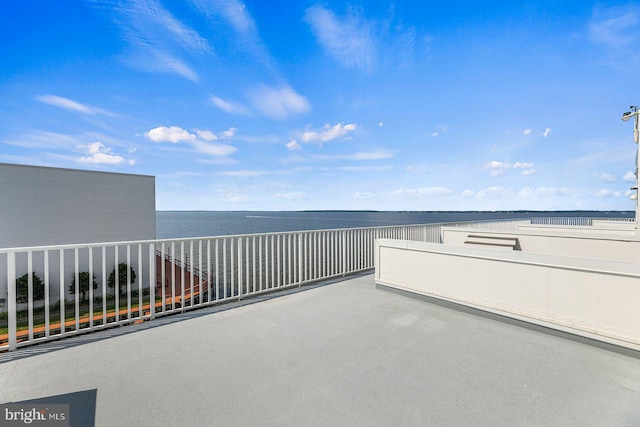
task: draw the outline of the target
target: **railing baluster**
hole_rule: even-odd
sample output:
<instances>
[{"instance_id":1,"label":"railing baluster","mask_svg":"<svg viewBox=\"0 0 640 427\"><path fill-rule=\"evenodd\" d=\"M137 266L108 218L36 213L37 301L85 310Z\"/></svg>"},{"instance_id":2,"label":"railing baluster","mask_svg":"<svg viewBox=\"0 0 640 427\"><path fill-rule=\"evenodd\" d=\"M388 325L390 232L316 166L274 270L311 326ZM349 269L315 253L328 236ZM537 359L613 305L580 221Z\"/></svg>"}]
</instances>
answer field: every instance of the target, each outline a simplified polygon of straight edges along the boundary
<instances>
[{"instance_id":1,"label":"railing baluster","mask_svg":"<svg viewBox=\"0 0 640 427\"><path fill-rule=\"evenodd\" d=\"M219 239L215 239L215 275L216 279L215 282L215 299L218 300L220 299L220 288L219 265Z\"/></svg>"},{"instance_id":2,"label":"railing baluster","mask_svg":"<svg viewBox=\"0 0 640 427\"><path fill-rule=\"evenodd\" d=\"M89 268L89 276L88 280L89 286L89 327L90 329L94 327L94 323L93 319L94 313L94 303L93 280L94 275L93 272L93 253L94 249L91 247L88 248ZM76 283L79 287L79 277Z\"/></svg>"},{"instance_id":3,"label":"railing baluster","mask_svg":"<svg viewBox=\"0 0 640 427\"><path fill-rule=\"evenodd\" d=\"M8 349L11 351L17 349L17 304L16 297L17 299L16 284L16 261L15 252L9 252L7 255L7 263L8 307Z\"/></svg>"},{"instance_id":4,"label":"railing baluster","mask_svg":"<svg viewBox=\"0 0 640 427\"><path fill-rule=\"evenodd\" d=\"M28 332L29 340L33 340L33 331L34 327L33 320L33 306L34 298L33 285L34 287L33 278L33 266L32 251L28 251L27 254L28 288L28 296L27 300L28 304Z\"/></svg>"},{"instance_id":5,"label":"railing baluster","mask_svg":"<svg viewBox=\"0 0 640 427\"><path fill-rule=\"evenodd\" d=\"M258 244L259 246L258 251L258 255L259 263L258 261L259 275L259 290L262 291L263 289L263 282L264 278L263 271L263 237L261 234L258 238Z\"/></svg>"},{"instance_id":6,"label":"railing baluster","mask_svg":"<svg viewBox=\"0 0 640 427\"><path fill-rule=\"evenodd\" d=\"M190 306L194 306L194 270L193 266L194 262L193 244L193 240L189 241L190 246L189 259L184 267L188 269L190 280L189 279L190 287L190 292L189 290L190 298Z\"/></svg>"},{"instance_id":7,"label":"railing baluster","mask_svg":"<svg viewBox=\"0 0 640 427\"><path fill-rule=\"evenodd\" d=\"M224 290L223 299L227 297L227 288L228 284L227 275L227 267L226 246L227 239L223 239L222 242L222 247L223 269L223 280Z\"/></svg>"},{"instance_id":8,"label":"railing baluster","mask_svg":"<svg viewBox=\"0 0 640 427\"><path fill-rule=\"evenodd\" d=\"M102 299L103 315L102 326L107 326L107 282L106 259L106 246L102 246L101 260L102 262Z\"/></svg>"},{"instance_id":9,"label":"railing baluster","mask_svg":"<svg viewBox=\"0 0 640 427\"><path fill-rule=\"evenodd\" d=\"M180 247L180 307L181 311L184 311L185 305L185 248L184 241L182 239Z\"/></svg>"},{"instance_id":10,"label":"railing baluster","mask_svg":"<svg viewBox=\"0 0 640 427\"><path fill-rule=\"evenodd\" d=\"M206 302L210 302L213 300L212 295L213 297L212 290L212 276L213 278L211 271L211 241L209 238L207 241L207 283L208 301Z\"/></svg>"},{"instance_id":11,"label":"railing baluster","mask_svg":"<svg viewBox=\"0 0 640 427\"><path fill-rule=\"evenodd\" d=\"M130 273L131 267L131 261L130 244L126 244L126 262L127 266L126 270L127 292L127 320L131 319L131 277Z\"/></svg>"},{"instance_id":12,"label":"railing baluster","mask_svg":"<svg viewBox=\"0 0 640 427\"><path fill-rule=\"evenodd\" d=\"M44 252L44 274L45 296L45 305L44 309L45 315L45 337L50 337L50 282L49 259L49 251L47 248Z\"/></svg>"},{"instance_id":13,"label":"railing baluster","mask_svg":"<svg viewBox=\"0 0 640 427\"><path fill-rule=\"evenodd\" d=\"M74 263L75 285L75 332L77 333L80 329L80 316L79 293L80 284L79 275L79 248L76 247L74 250Z\"/></svg>"},{"instance_id":14,"label":"railing baluster","mask_svg":"<svg viewBox=\"0 0 640 427\"><path fill-rule=\"evenodd\" d=\"M243 245L243 238L239 236L237 247L237 257L238 281L237 279L238 287L238 296L239 300L243 295L244 293L243 278L244 280L243 271L242 253Z\"/></svg>"},{"instance_id":15,"label":"railing baluster","mask_svg":"<svg viewBox=\"0 0 640 427\"><path fill-rule=\"evenodd\" d=\"M198 288L199 292L198 293L198 300L200 304L204 303L202 296L204 291L203 288L203 274L204 270L202 267L202 240L199 240L198 247L198 284L199 282Z\"/></svg>"},{"instance_id":16,"label":"railing baluster","mask_svg":"<svg viewBox=\"0 0 640 427\"><path fill-rule=\"evenodd\" d=\"M138 274L137 278L138 282L138 318L142 320L143 314L143 290L142 286L144 278L144 272L142 260L142 245L138 243ZM151 266L148 267L151 268Z\"/></svg>"},{"instance_id":17,"label":"railing baluster","mask_svg":"<svg viewBox=\"0 0 640 427\"><path fill-rule=\"evenodd\" d=\"M175 258L175 243L173 240L171 243L171 266L170 264L171 272L171 311L175 310L175 301L176 297L175 293L176 279L175 269L176 270L174 262Z\"/></svg>"},{"instance_id":18,"label":"railing baluster","mask_svg":"<svg viewBox=\"0 0 640 427\"><path fill-rule=\"evenodd\" d=\"M252 288L253 292L257 292L256 283L257 276L256 265L256 237L254 234L252 241L252 273L253 277L252 284Z\"/></svg>"},{"instance_id":19,"label":"railing baluster","mask_svg":"<svg viewBox=\"0 0 640 427\"><path fill-rule=\"evenodd\" d=\"M149 272L149 293L150 315L150 320L154 320L156 313L156 303L155 299L156 291L157 273L156 269L157 267L156 260L155 243L150 243L148 248Z\"/></svg>"}]
</instances>

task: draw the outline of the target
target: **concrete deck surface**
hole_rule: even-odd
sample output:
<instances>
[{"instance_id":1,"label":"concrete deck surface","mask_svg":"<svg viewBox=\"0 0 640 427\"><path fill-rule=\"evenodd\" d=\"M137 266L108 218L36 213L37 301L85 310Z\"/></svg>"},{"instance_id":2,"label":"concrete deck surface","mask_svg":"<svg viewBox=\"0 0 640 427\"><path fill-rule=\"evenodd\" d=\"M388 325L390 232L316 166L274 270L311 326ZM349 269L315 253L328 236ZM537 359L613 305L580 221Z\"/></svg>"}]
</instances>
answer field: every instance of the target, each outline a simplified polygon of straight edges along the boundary
<instances>
[{"instance_id":1,"label":"concrete deck surface","mask_svg":"<svg viewBox=\"0 0 640 427\"><path fill-rule=\"evenodd\" d=\"M77 344L60 340L56 351L20 350L0 362L0 403L17 402L72 403L72 425L133 426L215 426L304 426L489 425L626 426L640 425L640 358L523 327L376 288L371 274L248 305L180 320L178 315L160 325Z\"/></svg>"}]
</instances>

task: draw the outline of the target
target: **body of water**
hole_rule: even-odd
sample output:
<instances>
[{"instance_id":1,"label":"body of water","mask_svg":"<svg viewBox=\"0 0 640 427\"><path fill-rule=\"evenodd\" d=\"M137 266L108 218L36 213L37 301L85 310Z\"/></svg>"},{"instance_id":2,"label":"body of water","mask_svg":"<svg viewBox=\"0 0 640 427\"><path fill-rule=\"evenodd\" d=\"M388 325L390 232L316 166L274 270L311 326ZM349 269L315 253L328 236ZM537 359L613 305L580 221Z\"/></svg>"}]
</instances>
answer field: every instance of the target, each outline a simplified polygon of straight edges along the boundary
<instances>
[{"instance_id":1,"label":"body of water","mask_svg":"<svg viewBox=\"0 0 640 427\"><path fill-rule=\"evenodd\" d=\"M541 217L634 217L634 212L624 211L607 212L599 211L553 211L477 212L473 211L457 212L444 212L440 211L422 212L319 211L284 211L280 212L268 211L264 212L252 211L158 211L156 215L156 233L158 239L171 238L198 237L294 231L309 230L387 226L397 225L507 219Z\"/></svg>"}]
</instances>

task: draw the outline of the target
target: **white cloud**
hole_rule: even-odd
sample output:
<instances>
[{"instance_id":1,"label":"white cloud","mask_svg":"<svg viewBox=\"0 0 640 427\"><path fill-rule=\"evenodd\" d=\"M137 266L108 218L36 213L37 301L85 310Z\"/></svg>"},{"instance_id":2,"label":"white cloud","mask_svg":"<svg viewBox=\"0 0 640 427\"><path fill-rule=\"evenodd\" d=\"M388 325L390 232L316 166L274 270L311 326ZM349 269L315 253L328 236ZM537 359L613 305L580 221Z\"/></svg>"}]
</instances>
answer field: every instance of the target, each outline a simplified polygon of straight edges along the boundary
<instances>
[{"instance_id":1,"label":"white cloud","mask_svg":"<svg viewBox=\"0 0 640 427\"><path fill-rule=\"evenodd\" d=\"M196 133L198 137L199 138L206 141L210 141L217 140L218 138L214 133L208 130L197 130L196 128Z\"/></svg>"},{"instance_id":2,"label":"white cloud","mask_svg":"<svg viewBox=\"0 0 640 427\"><path fill-rule=\"evenodd\" d=\"M76 159L79 163L85 163L102 164L117 165L122 163L126 160L121 156L110 154L111 149L106 147L103 143L98 141L87 145L82 148L87 152L87 156Z\"/></svg>"},{"instance_id":3,"label":"white cloud","mask_svg":"<svg viewBox=\"0 0 640 427\"><path fill-rule=\"evenodd\" d=\"M538 187L525 187L518 191L518 197L523 198L529 198L542 196L545 197L553 196L560 197L565 197L570 196L574 193L565 187L550 187L540 186Z\"/></svg>"},{"instance_id":4,"label":"white cloud","mask_svg":"<svg viewBox=\"0 0 640 427\"><path fill-rule=\"evenodd\" d=\"M322 143L346 136L350 132L357 130L357 124L346 124L338 123L332 126L328 124L324 126L322 131L305 131L301 137L301 141L307 143L317 142Z\"/></svg>"},{"instance_id":5,"label":"white cloud","mask_svg":"<svg viewBox=\"0 0 640 427\"><path fill-rule=\"evenodd\" d=\"M227 156L237 151L236 147L226 144L216 143L212 143L219 137L209 130L195 130L196 134L193 134L182 128L176 126L166 127L162 126L154 128L145 133L145 137L155 142L170 142L176 144L184 141L189 143L196 151L210 156L221 157ZM231 128L221 134L227 137L231 137L235 132L236 128Z\"/></svg>"},{"instance_id":6,"label":"white cloud","mask_svg":"<svg viewBox=\"0 0 640 427\"><path fill-rule=\"evenodd\" d=\"M523 175L531 175L535 173L534 164L526 162L518 162L512 163L514 164L498 161L492 161L484 165L484 169L490 169L490 176L494 176L492 177L503 175L506 170L512 169L524 169L522 172Z\"/></svg>"},{"instance_id":7,"label":"white cloud","mask_svg":"<svg viewBox=\"0 0 640 427\"><path fill-rule=\"evenodd\" d=\"M392 169L392 166L385 165L381 165L379 166L343 166L334 168L334 170L348 171L352 172L373 171L384 171Z\"/></svg>"},{"instance_id":8,"label":"white cloud","mask_svg":"<svg viewBox=\"0 0 640 427\"><path fill-rule=\"evenodd\" d=\"M161 126L160 127L154 128L145 133L145 137L155 142L165 142L178 143L182 141L190 141L196 139L196 135L190 133L184 129L176 126L167 127Z\"/></svg>"},{"instance_id":9,"label":"white cloud","mask_svg":"<svg viewBox=\"0 0 640 427\"><path fill-rule=\"evenodd\" d=\"M485 170L486 169L490 169L490 176L494 177L497 176L504 174L505 170L509 169L510 168L510 164L498 161L492 161L484 165Z\"/></svg>"},{"instance_id":10,"label":"white cloud","mask_svg":"<svg viewBox=\"0 0 640 427\"><path fill-rule=\"evenodd\" d=\"M217 157L222 157L227 156L237 151L236 147L226 144L213 143L196 140L190 142L196 150L201 153Z\"/></svg>"},{"instance_id":11,"label":"white cloud","mask_svg":"<svg viewBox=\"0 0 640 427\"><path fill-rule=\"evenodd\" d=\"M376 50L375 36L372 24L358 16L352 13L340 20L332 11L321 6L314 6L306 10L305 20L310 26L320 45L332 56L346 67L356 67L368 72L372 71Z\"/></svg>"},{"instance_id":12,"label":"white cloud","mask_svg":"<svg viewBox=\"0 0 640 427\"><path fill-rule=\"evenodd\" d=\"M379 150L375 151L365 152L360 152L353 154L350 158L354 160L373 160L388 159L394 157L394 153L390 151L386 150Z\"/></svg>"},{"instance_id":13,"label":"white cloud","mask_svg":"<svg viewBox=\"0 0 640 427\"><path fill-rule=\"evenodd\" d=\"M513 164L513 168L530 169L534 167L534 164L525 162L516 162Z\"/></svg>"},{"instance_id":14,"label":"white cloud","mask_svg":"<svg viewBox=\"0 0 640 427\"><path fill-rule=\"evenodd\" d=\"M191 81L199 81L199 76L184 61L178 58L178 52L185 52L207 53L212 51L208 41L196 31L177 19L157 0L138 0L127 2L99 2L100 7L111 10L117 14L112 21L119 27L123 39L128 45L128 51L125 57L125 62L135 68L151 72L167 72L179 75Z\"/></svg>"},{"instance_id":15,"label":"white cloud","mask_svg":"<svg viewBox=\"0 0 640 427\"><path fill-rule=\"evenodd\" d=\"M394 195L402 196L412 198L422 199L444 197L451 195L454 192L450 189L442 187L421 187L416 189L408 188L401 188L393 191Z\"/></svg>"},{"instance_id":16,"label":"white cloud","mask_svg":"<svg viewBox=\"0 0 640 427\"><path fill-rule=\"evenodd\" d=\"M466 189L459 195L463 198L471 198L475 196L475 192L469 189Z\"/></svg>"},{"instance_id":17,"label":"white cloud","mask_svg":"<svg viewBox=\"0 0 640 427\"><path fill-rule=\"evenodd\" d=\"M309 101L304 97L295 92L291 87L285 85L276 88L261 85L248 94L248 96L253 106L264 115L272 119L283 120L295 115L308 112L311 107Z\"/></svg>"},{"instance_id":18,"label":"white cloud","mask_svg":"<svg viewBox=\"0 0 640 427\"><path fill-rule=\"evenodd\" d=\"M448 128L446 125L442 124L438 124L436 127L437 130L431 133L431 137L437 137L441 134L447 133L448 132Z\"/></svg>"},{"instance_id":19,"label":"white cloud","mask_svg":"<svg viewBox=\"0 0 640 427\"><path fill-rule=\"evenodd\" d=\"M481 190L477 192L476 197L480 199L483 199L487 198L491 199L498 198L507 198L511 196L513 191L513 189L500 186L493 186Z\"/></svg>"},{"instance_id":20,"label":"white cloud","mask_svg":"<svg viewBox=\"0 0 640 427\"><path fill-rule=\"evenodd\" d=\"M53 95L43 95L35 97L37 100L44 103L71 111L92 115L99 114L110 116L114 116L114 114L108 111L74 101L70 99Z\"/></svg>"},{"instance_id":21,"label":"white cloud","mask_svg":"<svg viewBox=\"0 0 640 427\"><path fill-rule=\"evenodd\" d=\"M635 183L636 181L636 176L632 171L628 171L624 176L622 179L624 182L628 182Z\"/></svg>"},{"instance_id":22,"label":"white cloud","mask_svg":"<svg viewBox=\"0 0 640 427\"><path fill-rule=\"evenodd\" d=\"M621 193L618 191L614 191L607 189L601 189L594 194L595 197L600 198L607 198L620 197Z\"/></svg>"},{"instance_id":23,"label":"white cloud","mask_svg":"<svg viewBox=\"0 0 640 427\"><path fill-rule=\"evenodd\" d=\"M84 138L46 131L35 130L28 134L19 137L15 139L9 139L2 141L11 145L27 148L38 149L69 149L83 144Z\"/></svg>"},{"instance_id":24,"label":"white cloud","mask_svg":"<svg viewBox=\"0 0 640 427\"><path fill-rule=\"evenodd\" d=\"M220 134L220 137L223 138L227 139L232 138L235 134L237 130L238 129L234 127L230 127L228 130L224 131Z\"/></svg>"},{"instance_id":25,"label":"white cloud","mask_svg":"<svg viewBox=\"0 0 640 427\"><path fill-rule=\"evenodd\" d=\"M526 129L523 131L523 135L530 135L532 133L532 129Z\"/></svg>"},{"instance_id":26,"label":"white cloud","mask_svg":"<svg viewBox=\"0 0 640 427\"><path fill-rule=\"evenodd\" d=\"M250 114L248 110L244 105L237 103L226 101L220 98L215 96L211 96L211 100L216 107L230 114L236 114L245 115Z\"/></svg>"},{"instance_id":27,"label":"white cloud","mask_svg":"<svg viewBox=\"0 0 640 427\"><path fill-rule=\"evenodd\" d=\"M138 52L126 61L132 67L143 71L169 73L176 74L193 82L198 82L200 78L198 74L188 65L182 60L173 54L157 49L149 48Z\"/></svg>"},{"instance_id":28,"label":"white cloud","mask_svg":"<svg viewBox=\"0 0 640 427\"><path fill-rule=\"evenodd\" d=\"M601 173L599 176L599 180L603 182L607 182L609 183L616 182L616 178L613 175L605 173Z\"/></svg>"},{"instance_id":29,"label":"white cloud","mask_svg":"<svg viewBox=\"0 0 640 427\"><path fill-rule=\"evenodd\" d=\"M383 127L384 126L383 122L379 122L378 125L379 127Z\"/></svg>"},{"instance_id":30,"label":"white cloud","mask_svg":"<svg viewBox=\"0 0 640 427\"><path fill-rule=\"evenodd\" d=\"M491 161L484 166L487 168L491 168L502 169L507 168L510 166L508 164L503 162L497 161Z\"/></svg>"},{"instance_id":31,"label":"white cloud","mask_svg":"<svg viewBox=\"0 0 640 427\"><path fill-rule=\"evenodd\" d=\"M262 64L270 68L273 62L259 35L257 27L245 4L238 0L209 1L205 0L192 0L191 2L204 14L210 16L210 21L218 23L221 17L232 27L236 34L237 39L233 45L234 50L239 49L250 53ZM224 44L231 44L235 41L228 37L224 37Z\"/></svg>"},{"instance_id":32,"label":"white cloud","mask_svg":"<svg viewBox=\"0 0 640 427\"><path fill-rule=\"evenodd\" d=\"M357 192L354 194L354 198L361 199L370 199L375 197L375 193L369 192Z\"/></svg>"},{"instance_id":33,"label":"white cloud","mask_svg":"<svg viewBox=\"0 0 640 427\"><path fill-rule=\"evenodd\" d=\"M596 8L589 25L589 36L593 42L599 44L612 48L619 48L630 45L638 40L638 31L640 28L640 8L631 4L626 6L609 8L610 9Z\"/></svg>"},{"instance_id":34,"label":"white cloud","mask_svg":"<svg viewBox=\"0 0 640 427\"><path fill-rule=\"evenodd\" d=\"M248 196L244 195L234 192L228 192L226 196L226 200L232 203L237 203L239 204L248 202L249 199Z\"/></svg>"},{"instance_id":35,"label":"white cloud","mask_svg":"<svg viewBox=\"0 0 640 427\"><path fill-rule=\"evenodd\" d=\"M277 192L276 197L288 200L302 199L306 197L306 194L303 192L288 192L286 193L278 193Z\"/></svg>"},{"instance_id":36,"label":"white cloud","mask_svg":"<svg viewBox=\"0 0 640 427\"><path fill-rule=\"evenodd\" d=\"M142 44L149 43L160 46L164 43L168 43L175 44L183 48L199 52L204 52L212 50L206 39L201 36L194 30L190 28L177 19L157 0L139 0L117 8L129 17L129 23L134 27L127 28L129 41L135 41Z\"/></svg>"},{"instance_id":37,"label":"white cloud","mask_svg":"<svg viewBox=\"0 0 640 427\"><path fill-rule=\"evenodd\" d=\"M300 144L294 139L293 139L289 141L286 146L287 146L288 150L292 151L295 150L300 150L301 148Z\"/></svg>"},{"instance_id":38,"label":"white cloud","mask_svg":"<svg viewBox=\"0 0 640 427\"><path fill-rule=\"evenodd\" d=\"M269 174L271 173L267 171L253 170L232 170L230 171L224 171L218 172L218 175L234 177L258 177Z\"/></svg>"},{"instance_id":39,"label":"white cloud","mask_svg":"<svg viewBox=\"0 0 640 427\"><path fill-rule=\"evenodd\" d=\"M552 130L552 129L547 127L543 133L543 137L546 138L547 138Z\"/></svg>"}]
</instances>

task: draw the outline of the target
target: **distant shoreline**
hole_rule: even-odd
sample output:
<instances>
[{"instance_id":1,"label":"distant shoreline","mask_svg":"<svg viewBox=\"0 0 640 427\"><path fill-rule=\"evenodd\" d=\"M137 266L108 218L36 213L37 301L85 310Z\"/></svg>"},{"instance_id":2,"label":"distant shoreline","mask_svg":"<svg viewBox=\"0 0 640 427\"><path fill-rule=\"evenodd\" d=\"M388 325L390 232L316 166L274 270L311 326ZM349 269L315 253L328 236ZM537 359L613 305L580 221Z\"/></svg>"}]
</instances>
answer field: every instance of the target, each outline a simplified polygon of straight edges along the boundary
<instances>
[{"instance_id":1,"label":"distant shoreline","mask_svg":"<svg viewBox=\"0 0 640 427\"><path fill-rule=\"evenodd\" d=\"M525 210L434 210L357 210L341 209L337 210L327 209L320 209L316 210L156 210L156 212L178 212L182 213L193 212L217 212L240 213L267 212L313 213L347 213L351 212L356 213L440 213L442 214L451 213L537 213L621 213L635 214L635 210Z\"/></svg>"}]
</instances>

